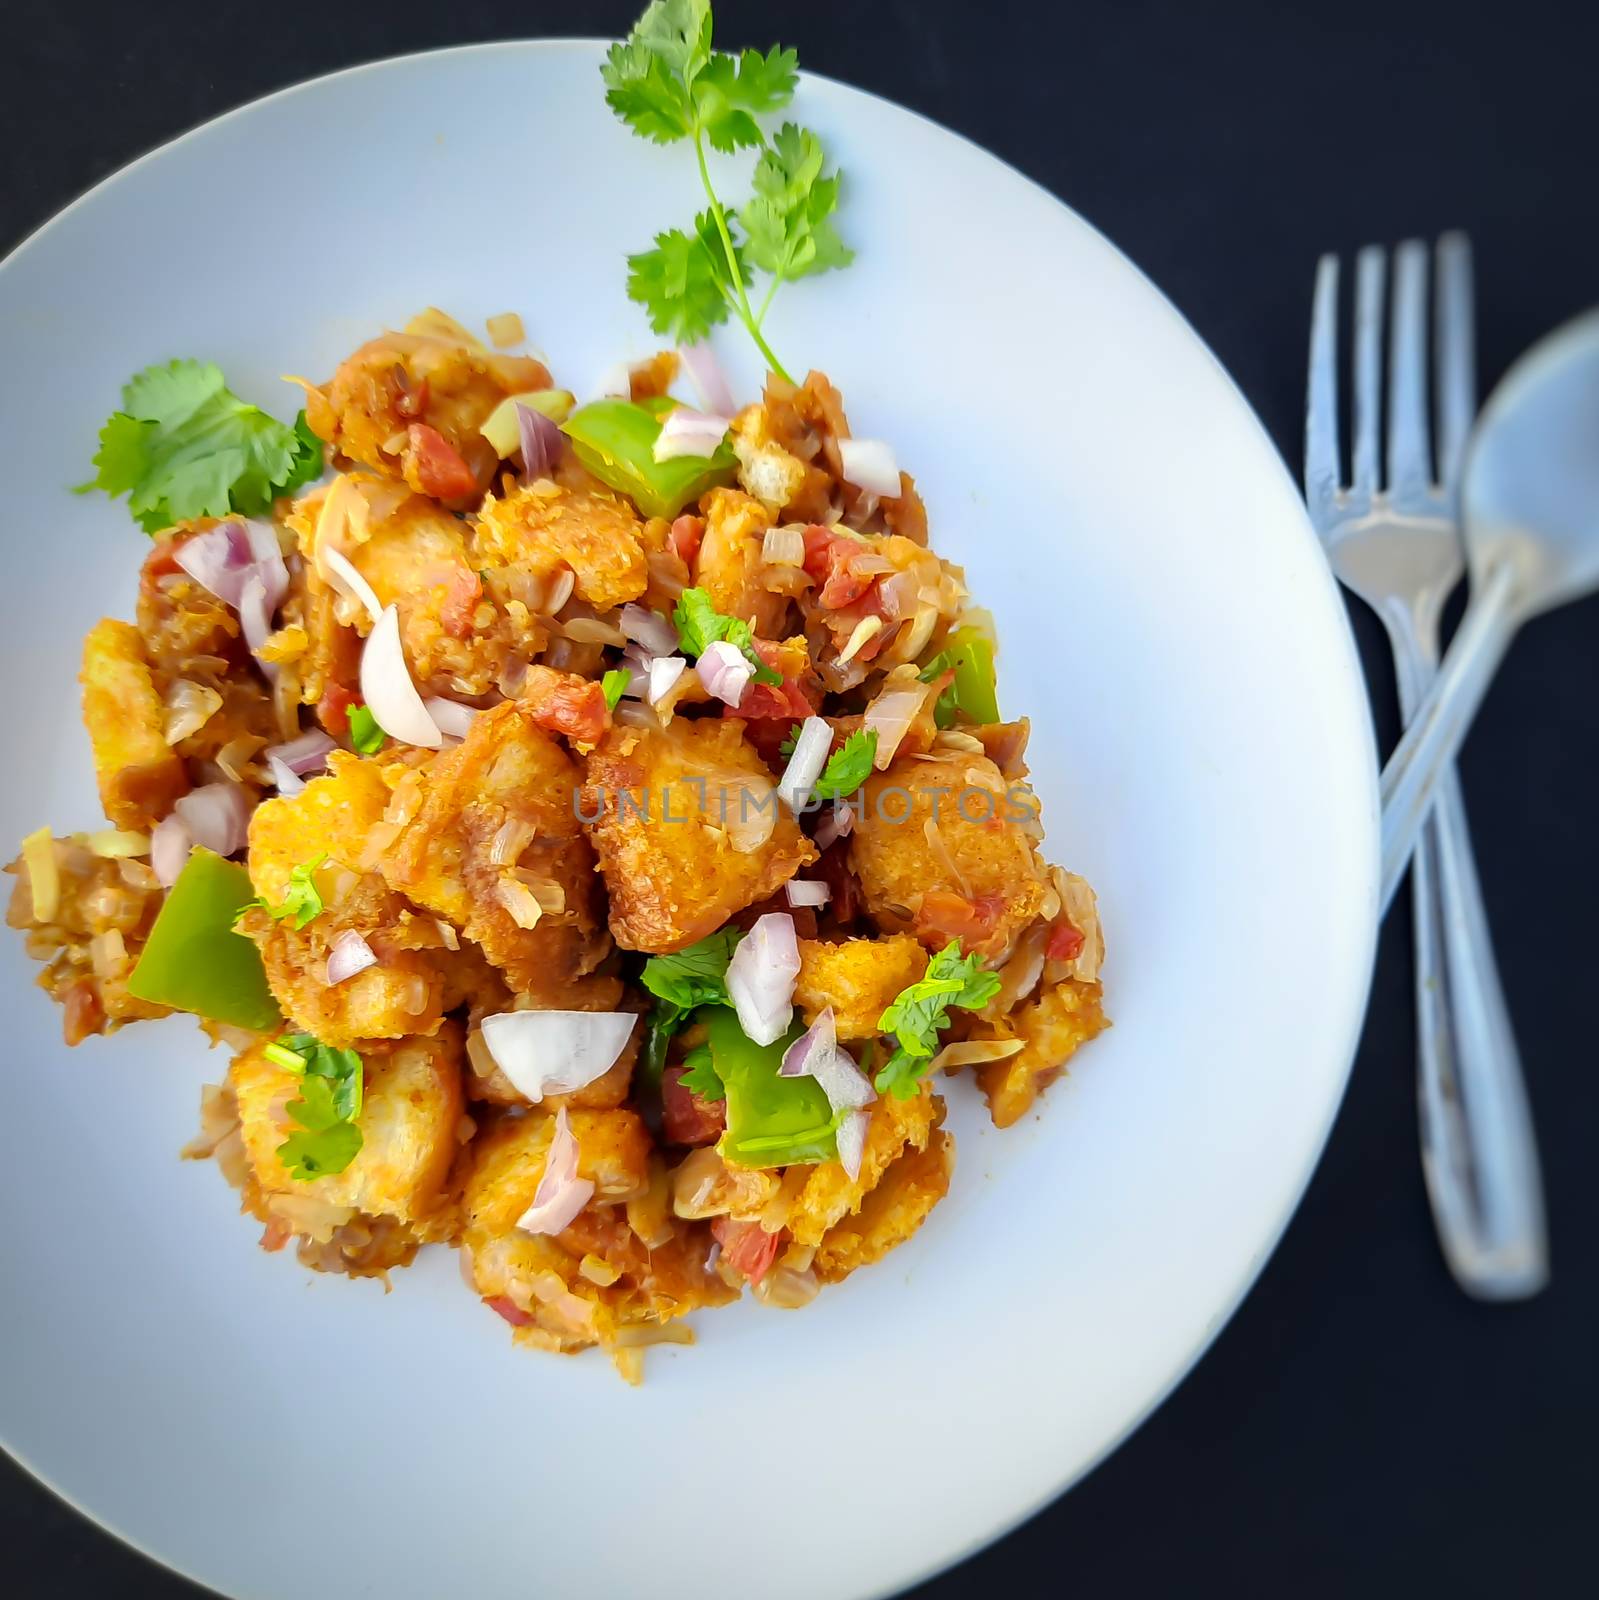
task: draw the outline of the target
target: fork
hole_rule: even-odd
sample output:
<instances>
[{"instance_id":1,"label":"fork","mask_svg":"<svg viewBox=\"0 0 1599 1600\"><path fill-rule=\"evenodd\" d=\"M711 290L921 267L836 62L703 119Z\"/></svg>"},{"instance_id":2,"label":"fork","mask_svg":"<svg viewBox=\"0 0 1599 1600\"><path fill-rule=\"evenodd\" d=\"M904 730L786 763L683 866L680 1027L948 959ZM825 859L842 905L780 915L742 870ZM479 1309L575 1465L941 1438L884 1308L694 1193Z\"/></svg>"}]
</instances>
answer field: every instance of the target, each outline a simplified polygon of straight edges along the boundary
<instances>
[{"instance_id":1,"label":"fork","mask_svg":"<svg viewBox=\"0 0 1599 1600\"><path fill-rule=\"evenodd\" d=\"M1388 369L1386 477L1380 463L1382 332L1388 261L1383 248L1369 245L1356 256L1352 483L1342 487L1338 414L1337 327L1338 258L1327 254L1318 264L1312 313L1305 446L1305 485L1308 508L1335 575L1382 618L1393 650L1401 714L1406 723L1438 672L1442 606L1465 572L1455 510L1462 461L1475 410L1473 299L1470 246L1463 233L1438 239L1434 335L1438 453L1434 475L1427 397L1428 249L1420 240L1405 241L1395 250ZM1457 774L1448 772L1413 858L1420 1140L1425 1181L1445 1258L1461 1287L1477 1298L1508 1301L1536 1294L1548 1277L1541 1180L1517 1048L1494 957Z\"/></svg>"}]
</instances>

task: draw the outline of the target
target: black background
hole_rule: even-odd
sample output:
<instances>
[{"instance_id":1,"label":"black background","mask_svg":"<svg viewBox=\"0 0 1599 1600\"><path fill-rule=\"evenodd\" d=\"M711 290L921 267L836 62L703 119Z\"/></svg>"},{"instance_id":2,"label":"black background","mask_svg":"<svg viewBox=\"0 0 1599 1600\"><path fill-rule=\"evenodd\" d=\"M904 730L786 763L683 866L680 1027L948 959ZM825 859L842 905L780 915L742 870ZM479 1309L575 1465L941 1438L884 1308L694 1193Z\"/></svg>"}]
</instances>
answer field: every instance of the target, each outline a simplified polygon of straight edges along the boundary
<instances>
[{"instance_id":1,"label":"black background","mask_svg":"<svg viewBox=\"0 0 1599 1600\"><path fill-rule=\"evenodd\" d=\"M1409 914L1403 901L1385 927L1361 1052L1328 1152L1285 1239L1247 1302L1190 1379L1138 1434L1072 1494L999 1545L920 1591L941 1600L998 1589L1126 1596L1230 1591L1245 1596L1555 1596L1595 1590L1599 1325L1592 1188L1599 1115L1592 1010L1599 847L1593 826L1599 703L1599 600L1541 619L1517 642L1463 759L1486 894L1538 1115L1552 1225L1555 1285L1532 1305L1473 1305L1451 1285L1435 1246L1416 1161ZM1527 343L1599 296L1599 6L1294 0L1217 4L1120 0L986 8L950 0L817 1L783 10L722 0L718 44L794 44L804 65L888 96L968 135L1047 186L1107 233L1169 294L1238 380L1290 462L1297 461L1310 278L1317 253L1464 226L1477 247L1481 376L1490 383ZM0 115L7 161L0 206L0 249L18 241L81 190L156 143L251 98L305 77L375 57L488 38L625 32L642 0L574 5L396 0L315 8L233 3L128 5L99 16L73 5L10 0L0 21ZM88 1526L7 1461L0 1463L0 1543L8 1580L25 1594L172 1596L195 1591ZM1354 616L1385 742L1394 734L1390 675L1375 622ZM714 1560L716 1488L711 1481L687 1490L693 1546ZM223 204L178 250L224 238L253 206ZM1219 974L1218 1004L1247 1007L1250 974Z\"/></svg>"}]
</instances>

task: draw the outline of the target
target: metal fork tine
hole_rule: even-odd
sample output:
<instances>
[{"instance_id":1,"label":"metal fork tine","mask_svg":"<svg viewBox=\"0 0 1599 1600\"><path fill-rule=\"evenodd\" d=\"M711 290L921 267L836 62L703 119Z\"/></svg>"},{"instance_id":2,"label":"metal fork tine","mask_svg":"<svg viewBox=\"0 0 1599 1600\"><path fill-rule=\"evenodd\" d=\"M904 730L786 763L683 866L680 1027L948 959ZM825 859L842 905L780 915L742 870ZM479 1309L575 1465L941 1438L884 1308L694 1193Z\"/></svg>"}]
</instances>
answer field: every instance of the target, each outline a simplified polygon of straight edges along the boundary
<instances>
[{"instance_id":1,"label":"metal fork tine","mask_svg":"<svg viewBox=\"0 0 1599 1600\"><path fill-rule=\"evenodd\" d=\"M1438 481L1448 489L1458 478L1475 411L1474 294L1471 249L1466 234L1452 231L1438 239L1436 258L1437 293L1435 339L1437 371L1437 406L1439 418Z\"/></svg>"},{"instance_id":2,"label":"metal fork tine","mask_svg":"<svg viewBox=\"0 0 1599 1600\"><path fill-rule=\"evenodd\" d=\"M1365 246L1358 254L1356 264L1353 437L1353 486L1356 492L1374 495L1379 488L1379 450L1382 317L1387 259L1381 246Z\"/></svg>"},{"instance_id":3,"label":"metal fork tine","mask_svg":"<svg viewBox=\"0 0 1599 1600\"><path fill-rule=\"evenodd\" d=\"M1388 486L1397 501L1403 502L1407 495L1425 493L1432 483L1427 397L1427 328L1428 252L1425 243L1409 239L1396 250L1390 352L1388 436Z\"/></svg>"},{"instance_id":4,"label":"metal fork tine","mask_svg":"<svg viewBox=\"0 0 1599 1600\"><path fill-rule=\"evenodd\" d=\"M1306 496L1318 532L1324 532L1334 510L1340 478L1336 343L1339 264L1336 254L1326 254L1318 263L1315 283L1308 371L1304 469Z\"/></svg>"}]
</instances>

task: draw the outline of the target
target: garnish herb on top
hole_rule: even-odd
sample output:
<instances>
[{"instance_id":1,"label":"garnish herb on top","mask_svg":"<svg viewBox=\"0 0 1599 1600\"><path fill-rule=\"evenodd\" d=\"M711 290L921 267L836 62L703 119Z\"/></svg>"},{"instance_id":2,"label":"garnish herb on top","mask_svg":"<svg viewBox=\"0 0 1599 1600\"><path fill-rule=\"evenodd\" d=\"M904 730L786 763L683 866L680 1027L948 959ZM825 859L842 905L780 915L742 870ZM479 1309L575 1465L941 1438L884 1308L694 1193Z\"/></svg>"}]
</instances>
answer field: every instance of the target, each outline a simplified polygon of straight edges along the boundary
<instances>
[{"instance_id":1,"label":"garnish herb on top","mask_svg":"<svg viewBox=\"0 0 1599 1600\"><path fill-rule=\"evenodd\" d=\"M601 684L607 708L614 711L629 683L632 676L631 672L623 668L609 669L602 675Z\"/></svg>"},{"instance_id":2,"label":"garnish herb on top","mask_svg":"<svg viewBox=\"0 0 1599 1600\"><path fill-rule=\"evenodd\" d=\"M691 1011L701 1005L730 1005L725 972L742 934L736 927L728 926L681 951L647 959L639 981L657 999L647 1022L642 1075L650 1085L659 1085L669 1043Z\"/></svg>"},{"instance_id":3,"label":"garnish herb on top","mask_svg":"<svg viewBox=\"0 0 1599 1600\"><path fill-rule=\"evenodd\" d=\"M718 613L705 589L691 587L683 590L672 616L685 654L697 657L713 642L724 640L734 645L755 668L753 678L756 683L781 685L783 676L766 665L755 648L753 631L748 621Z\"/></svg>"},{"instance_id":4,"label":"garnish herb on top","mask_svg":"<svg viewBox=\"0 0 1599 1600\"><path fill-rule=\"evenodd\" d=\"M363 1139L357 1123L363 1104L364 1070L361 1056L353 1050L336 1050L305 1033L285 1036L264 1048L268 1059L300 1076L300 1095L287 1103L286 1113L299 1126L275 1151L292 1177L303 1182L344 1171L362 1147Z\"/></svg>"},{"instance_id":5,"label":"garnish herb on top","mask_svg":"<svg viewBox=\"0 0 1599 1600\"><path fill-rule=\"evenodd\" d=\"M743 323L772 371L789 376L763 336L761 325L781 283L850 264L852 256L830 220L838 205L840 174L824 174L825 154L814 133L786 122L769 141L757 118L788 105L797 82L797 53L774 45L767 53L747 49L738 56L712 50L712 13L709 0L653 0L625 42L612 46L602 70L609 106L637 134L659 144L691 141L709 204L688 229L674 228L656 235L655 248L629 257L628 295L646 309L653 330L685 344L699 340L732 313ZM706 146L721 153L758 149L750 198L737 210L724 204L711 181ZM767 274L769 282L757 308L750 299L754 271Z\"/></svg>"},{"instance_id":6,"label":"garnish herb on top","mask_svg":"<svg viewBox=\"0 0 1599 1600\"><path fill-rule=\"evenodd\" d=\"M684 1072L680 1081L682 1086L708 1102L721 1102L725 1100L725 1088L715 1069L712 1053L709 1044L702 1044L687 1052L683 1059Z\"/></svg>"},{"instance_id":7,"label":"garnish herb on top","mask_svg":"<svg viewBox=\"0 0 1599 1600\"><path fill-rule=\"evenodd\" d=\"M263 899L256 899L241 908L238 915L257 908L265 910L275 921L292 920L292 926L297 930L303 929L326 909L314 875L328 860L327 852L322 852L314 858L291 869L283 900L274 906Z\"/></svg>"},{"instance_id":8,"label":"garnish herb on top","mask_svg":"<svg viewBox=\"0 0 1599 1600\"><path fill-rule=\"evenodd\" d=\"M878 1091L903 1099L912 1097L938 1048L938 1033L949 1025L949 1007L979 1010L999 992L1000 978L977 955L963 956L959 940L952 941L932 957L923 978L903 989L878 1020L881 1032L895 1036L896 1046L873 1080Z\"/></svg>"},{"instance_id":9,"label":"garnish herb on top","mask_svg":"<svg viewBox=\"0 0 1599 1600\"><path fill-rule=\"evenodd\" d=\"M381 750L387 741L388 735L378 722L377 718L366 704L350 706L348 713L348 725L351 742L356 751L363 755L371 755Z\"/></svg>"},{"instance_id":10,"label":"garnish herb on top","mask_svg":"<svg viewBox=\"0 0 1599 1600\"><path fill-rule=\"evenodd\" d=\"M302 410L291 428L228 391L221 370L213 363L182 359L144 369L122 388L122 409L112 414L100 432L95 477L78 487L78 493L100 488L114 497L126 493L130 512L146 532L152 534L183 520L207 516L258 515L267 511L275 499L317 479L324 469L323 443L309 428Z\"/></svg>"},{"instance_id":11,"label":"garnish herb on top","mask_svg":"<svg viewBox=\"0 0 1599 1600\"><path fill-rule=\"evenodd\" d=\"M858 729L849 735L842 746L831 755L812 789L812 797L817 800L839 799L855 793L862 785L872 769L877 749L878 735L876 729Z\"/></svg>"}]
</instances>

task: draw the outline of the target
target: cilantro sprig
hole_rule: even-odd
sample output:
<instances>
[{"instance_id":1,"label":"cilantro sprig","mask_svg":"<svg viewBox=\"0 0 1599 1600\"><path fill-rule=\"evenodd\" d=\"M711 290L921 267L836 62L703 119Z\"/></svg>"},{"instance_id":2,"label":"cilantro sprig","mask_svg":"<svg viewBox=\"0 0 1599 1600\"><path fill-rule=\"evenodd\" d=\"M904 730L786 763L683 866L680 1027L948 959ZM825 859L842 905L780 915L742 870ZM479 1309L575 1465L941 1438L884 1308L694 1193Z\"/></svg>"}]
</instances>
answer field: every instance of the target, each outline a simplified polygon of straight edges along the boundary
<instances>
[{"instance_id":1,"label":"cilantro sprig","mask_svg":"<svg viewBox=\"0 0 1599 1600\"><path fill-rule=\"evenodd\" d=\"M319 477L324 467L323 443L309 428L302 410L291 428L232 394L216 364L182 359L146 368L123 386L122 409L112 414L100 431L94 478L78 486L77 493L100 489L114 497L127 494L129 510L145 531L152 534L181 521L204 516L256 515L267 511L275 499Z\"/></svg>"},{"instance_id":2,"label":"cilantro sprig","mask_svg":"<svg viewBox=\"0 0 1599 1600\"><path fill-rule=\"evenodd\" d=\"M977 1010L987 1004L1000 989L1000 976L988 970L979 955L963 956L959 940L952 941L932 957L923 978L903 989L879 1017L879 1030L894 1037L897 1045L873 1079L877 1090L905 1100L914 1094L938 1048L938 1033L950 1024L950 1007Z\"/></svg>"},{"instance_id":3,"label":"cilantro sprig","mask_svg":"<svg viewBox=\"0 0 1599 1600\"><path fill-rule=\"evenodd\" d=\"M725 1087L715 1069L712 1053L709 1044L702 1044L686 1053L683 1060L685 1070L680 1081L682 1086L706 1101L715 1102L725 1101L726 1095Z\"/></svg>"},{"instance_id":4,"label":"cilantro sprig","mask_svg":"<svg viewBox=\"0 0 1599 1600\"><path fill-rule=\"evenodd\" d=\"M297 930L303 929L326 909L320 891L315 881L315 874L328 860L327 852L322 852L311 860L291 868L283 900L274 906L263 898L252 901L240 908L238 916L258 908L266 911L276 921L292 919L292 926Z\"/></svg>"},{"instance_id":5,"label":"cilantro sprig","mask_svg":"<svg viewBox=\"0 0 1599 1600\"><path fill-rule=\"evenodd\" d=\"M364 1063L355 1050L337 1050L306 1034L284 1036L266 1047L268 1058L300 1076L300 1092L286 1107L287 1114L298 1126L275 1151L294 1179L307 1181L344 1171L362 1147L363 1139L357 1122L364 1102Z\"/></svg>"},{"instance_id":6,"label":"cilantro sprig","mask_svg":"<svg viewBox=\"0 0 1599 1600\"><path fill-rule=\"evenodd\" d=\"M763 336L762 326L776 290L784 282L847 265L853 257L831 221L839 201L840 173L824 174L825 152L813 132L785 122L769 142L757 118L789 104L797 82L797 53L779 46L733 55L713 50L711 0L652 0L625 42L613 45L601 70L608 103L619 118L642 137L661 144L691 141L709 204L688 229L673 228L656 235L655 248L629 257L628 295L646 308L653 330L685 343L701 339L731 314L738 315L773 372L789 376ZM758 148L750 199L740 208L725 206L711 183L706 146L723 154ZM751 272L765 272L771 279L758 309L751 307Z\"/></svg>"},{"instance_id":7,"label":"cilantro sprig","mask_svg":"<svg viewBox=\"0 0 1599 1600\"><path fill-rule=\"evenodd\" d=\"M686 654L697 657L713 642L724 640L734 645L754 667L754 682L775 685L782 684L782 676L766 665L756 650L753 631L749 622L717 612L705 589L690 587L683 591L673 613L681 647Z\"/></svg>"},{"instance_id":8,"label":"cilantro sprig","mask_svg":"<svg viewBox=\"0 0 1599 1600\"><path fill-rule=\"evenodd\" d=\"M831 755L811 791L816 800L839 799L854 793L859 789L872 769L878 745L878 735L876 729L858 729L849 735L842 746Z\"/></svg>"},{"instance_id":9,"label":"cilantro sprig","mask_svg":"<svg viewBox=\"0 0 1599 1600\"><path fill-rule=\"evenodd\" d=\"M691 1011L702 1005L731 1005L726 985L726 970L742 935L738 928L729 925L681 951L647 959L639 981L657 999L647 1023L645 1051L645 1075L658 1085L669 1043Z\"/></svg>"}]
</instances>

